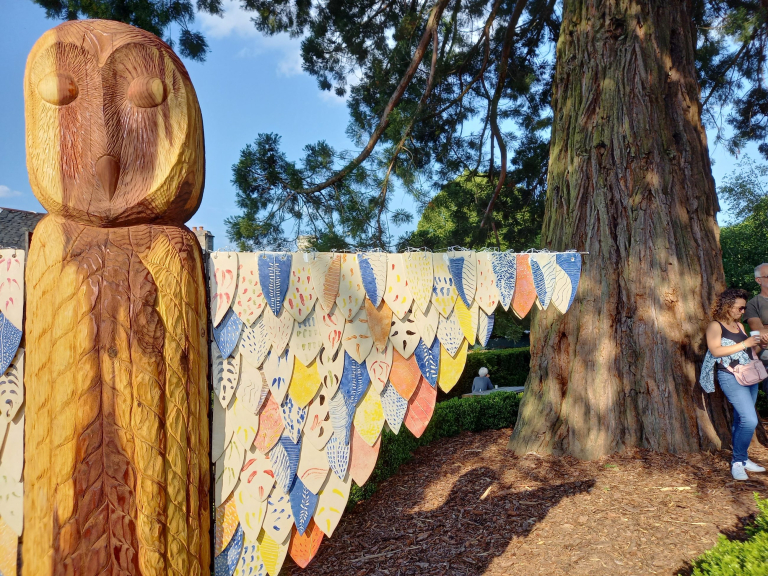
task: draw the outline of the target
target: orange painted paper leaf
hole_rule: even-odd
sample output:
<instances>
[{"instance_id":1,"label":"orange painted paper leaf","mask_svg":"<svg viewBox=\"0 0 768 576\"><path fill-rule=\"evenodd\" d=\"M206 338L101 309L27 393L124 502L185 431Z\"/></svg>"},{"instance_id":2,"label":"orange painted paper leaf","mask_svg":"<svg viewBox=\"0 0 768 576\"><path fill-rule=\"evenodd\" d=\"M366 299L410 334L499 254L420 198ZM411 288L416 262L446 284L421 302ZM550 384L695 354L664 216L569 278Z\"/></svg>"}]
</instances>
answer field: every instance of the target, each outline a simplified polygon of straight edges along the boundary
<instances>
[{"instance_id":1,"label":"orange painted paper leaf","mask_svg":"<svg viewBox=\"0 0 768 576\"><path fill-rule=\"evenodd\" d=\"M394 350L392 367L389 377L390 382L398 393L406 400L411 398L419 383L421 375L415 355L411 355L407 360L396 350Z\"/></svg>"},{"instance_id":2,"label":"orange painted paper leaf","mask_svg":"<svg viewBox=\"0 0 768 576\"><path fill-rule=\"evenodd\" d=\"M216 510L215 541L214 555L219 555L229 543L238 527L239 521L234 496L235 495L231 494Z\"/></svg>"},{"instance_id":3,"label":"orange painted paper leaf","mask_svg":"<svg viewBox=\"0 0 768 576\"><path fill-rule=\"evenodd\" d=\"M433 387L422 377L415 392L409 401L408 409L404 418L404 422L407 427L417 438L421 436L425 430L433 414L437 395L437 389Z\"/></svg>"},{"instance_id":4,"label":"orange painted paper leaf","mask_svg":"<svg viewBox=\"0 0 768 576\"><path fill-rule=\"evenodd\" d=\"M315 523L313 518L309 524L303 535L299 535L295 525L288 551L291 557L298 566L305 568L317 554L324 535L323 533Z\"/></svg>"},{"instance_id":5,"label":"orange painted paper leaf","mask_svg":"<svg viewBox=\"0 0 768 576\"><path fill-rule=\"evenodd\" d=\"M381 436L378 437L375 443L371 446L362 438L356 428L353 427L353 432L351 438L349 467L348 469L350 477L356 482L358 486L363 486L370 476L376 465L381 443Z\"/></svg>"},{"instance_id":6,"label":"orange painted paper leaf","mask_svg":"<svg viewBox=\"0 0 768 576\"><path fill-rule=\"evenodd\" d=\"M368 298L365 302L365 307L368 323L368 327L374 341L374 345L381 351L386 347L389 336L392 319L392 311L386 302L382 300L379 306L376 308Z\"/></svg>"},{"instance_id":7,"label":"orange painted paper leaf","mask_svg":"<svg viewBox=\"0 0 768 576\"><path fill-rule=\"evenodd\" d=\"M535 289L529 258L531 254L516 254L516 279L515 290L512 305L513 310L518 317L522 318L526 316L530 310L537 296Z\"/></svg>"},{"instance_id":8,"label":"orange painted paper leaf","mask_svg":"<svg viewBox=\"0 0 768 576\"><path fill-rule=\"evenodd\" d=\"M281 414L281 409L274 399L270 391L261 409L259 416L259 427L253 445L258 450L263 453L268 452L275 445L283 431L284 425Z\"/></svg>"}]
</instances>

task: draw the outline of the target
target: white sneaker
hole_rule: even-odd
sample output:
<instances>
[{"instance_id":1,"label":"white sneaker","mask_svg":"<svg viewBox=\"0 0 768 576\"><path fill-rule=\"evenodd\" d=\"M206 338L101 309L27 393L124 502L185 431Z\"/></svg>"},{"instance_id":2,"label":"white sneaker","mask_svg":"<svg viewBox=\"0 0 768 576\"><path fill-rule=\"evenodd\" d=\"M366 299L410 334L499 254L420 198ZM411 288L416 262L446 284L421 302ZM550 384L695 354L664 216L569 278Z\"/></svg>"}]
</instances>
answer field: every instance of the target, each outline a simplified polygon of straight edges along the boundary
<instances>
[{"instance_id":1,"label":"white sneaker","mask_svg":"<svg viewBox=\"0 0 768 576\"><path fill-rule=\"evenodd\" d=\"M737 462L732 464L731 470L733 478L736 480L748 480L749 478L745 471L745 467L743 463Z\"/></svg>"},{"instance_id":2,"label":"white sneaker","mask_svg":"<svg viewBox=\"0 0 768 576\"><path fill-rule=\"evenodd\" d=\"M746 462L745 467L744 465L745 470L752 472L765 472L766 470L767 469L759 465L748 459Z\"/></svg>"}]
</instances>

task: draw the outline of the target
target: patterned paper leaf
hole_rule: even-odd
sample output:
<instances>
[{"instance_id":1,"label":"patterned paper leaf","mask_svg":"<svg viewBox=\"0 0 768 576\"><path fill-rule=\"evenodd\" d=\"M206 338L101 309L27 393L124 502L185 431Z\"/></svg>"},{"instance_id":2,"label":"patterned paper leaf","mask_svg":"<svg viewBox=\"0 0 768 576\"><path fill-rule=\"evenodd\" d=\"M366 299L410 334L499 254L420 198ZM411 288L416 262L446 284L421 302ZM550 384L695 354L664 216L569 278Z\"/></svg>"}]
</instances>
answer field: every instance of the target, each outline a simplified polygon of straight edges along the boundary
<instances>
[{"instance_id":1,"label":"patterned paper leaf","mask_svg":"<svg viewBox=\"0 0 768 576\"><path fill-rule=\"evenodd\" d=\"M478 313L479 307L476 303L468 310L463 301L459 302L457 300L453 313L458 320L464 338L468 341L470 345L473 345L476 339L478 320Z\"/></svg>"},{"instance_id":2,"label":"patterned paper leaf","mask_svg":"<svg viewBox=\"0 0 768 576\"><path fill-rule=\"evenodd\" d=\"M373 387L369 387L367 391L355 412L353 421L354 427L362 438L371 446L379 439L385 420L380 395Z\"/></svg>"},{"instance_id":3,"label":"patterned paper leaf","mask_svg":"<svg viewBox=\"0 0 768 576\"><path fill-rule=\"evenodd\" d=\"M290 349L286 349L282 355L278 355L274 351L270 350L267 355L263 368L267 383L276 402L281 403L285 397L291 380L294 364L294 355Z\"/></svg>"},{"instance_id":4,"label":"patterned paper leaf","mask_svg":"<svg viewBox=\"0 0 768 576\"><path fill-rule=\"evenodd\" d=\"M213 409L211 451L211 456L213 463L219 460L232 439L234 432L235 423L233 418L227 418L225 409L220 402L213 402Z\"/></svg>"},{"instance_id":5,"label":"patterned paper leaf","mask_svg":"<svg viewBox=\"0 0 768 576\"><path fill-rule=\"evenodd\" d=\"M341 479L335 474L330 474L318 494L318 502L314 516L314 519L318 527L327 537L331 537L339 522L343 514L349 497L351 486L351 479L348 474L345 478Z\"/></svg>"},{"instance_id":6,"label":"patterned paper leaf","mask_svg":"<svg viewBox=\"0 0 768 576\"><path fill-rule=\"evenodd\" d=\"M213 330L213 335L221 353L224 358L231 356L239 340L243 327L243 323L235 313L230 308L226 313L222 321Z\"/></svg>"},{"instance_id":7,"label":"patterned paper leaf","mask_svg":"<svg viewBox=\"0 0 768 576\"><path fill-rule=\"evenodd\" d=\"M392 312L388 305L385 301L381 302L377 309L370 300L365 299L365 310L368 321L368 327L374 342L374 346L382 350L387 346L392 319Z\"/></svg>"},{"instance_id":8,"label":"patterned paper leaf","mask_svg":"<svg viewBox=\"0 0 768 576\"><path fill-rule=\"evenodd\" d=\"M433 291L433 256L430 252L412 251L402 255L403 262L408 280L408 286L419 309L422 313L426 311L431 299Z\"/></svg>"},{"instance_id":9,"label":"patterned paper leaf","mask_svg":"<svg viewBox=\"0 0 768 576\"><path fill-rule=\"evenodd\" d=\"M24 269L25 251L13 249L0 249L0 312L19 330L23 329L22 325L24 304Z\"/></svg>"},{"instance_id":10,"label":"patterned paper leaf","mask_svg":"<svg viewBox=\"0 0 768 576\"><path fill-rule=\"evenodd\" d=\"M470 309L474 298L476 290L476 255L474 251L454 251L447 254L449 267L455 288L467 308Z\"/></svg>"},{"instance_id":11,"label":"patterned paper leaf","mask_svg":"<svg viewBox=\"0 0 768 576\"><path fill-rule=\"evenodd\" d=\"M331 423L334 431L334 436L340 439L342 443L347 444L349 440L349 433L352 417L347 406L346 400L343 394L339 390L331 399L329 405L329 411Z\"/></svg>"},{"instance_id":12,"label":"patterned paper leaf","mask_svg":"<svg viewBox=\"0 0 768 576\"><path fill-rule=\"evenodd\" d=\"M290 340L293 333L294 323L293 317L284 310L277 316L272 313L271 309L266 309L263 315L266 330L272 346L271 351L281 355L285 350Z\"/></svg>"},{"instance_id":13,"label":"patterned paper leaf","mask_svg":"<svg viewBox=\"0 0 768 576\"><path fill-rule=\"evenodd\" d=\"M266 531L262 531L258 541L259 547L259 551L269 576L278 576L284 562L288 550L289 542L291 538L290 533L287 534L282 542L276 542Z\"/></svg>"},{"instance_id":14,"label":"patterned paper leaf","mask_svg":"<svg viewBox=\"0 0 768 576\"><path fill-rule=\"evenodd\" d=\"M494 312L499 301L499 292L496 283L496 277L493 269L490 252L477 252L476 257L476 266L477 286L475 298L479 305L488 315Z\"/></svg>"},{"instance_id":15,"label":"patterned paper leaf","mask_svg":"<svg viewBox=\"0 0 768 576\"><path fill-rule=\"evenodd\" d=\"M465 339L456 354L452 355L443 347L441 347L441 355L438 376L438 384L444 392L449 392L458 381L465 367L468 347L468 344Z\"/></svg>"},{"instance_id":16,"label":"patterned paper leaf","mask_svg":"<svg viewBox=\"0 0 768 576\"><path fill-rule=\"evenodd\" d=\"M464 335L459 322L457 315L454 310L447 318L441 315L438 329L437 336L443 346L454 356L464 340Z\"/></svg>"},{"instance_id":17,"label":"patterned paper leaf","mask_svg":"<svg viewBox=\"0 0 768 576\"><path fill-rule=\"evenodd\" d=\"M241 356L240 382L235 393L237 401L242 403L252 414L257 415L269 392L269 388L264 373L255 368Z\"/></svg>"},{"instance_id":18,"label":"patterned paper leaf","mask_svg":"<svg viewBox=\"0 0 768 576\"><path fill-rule=\"evenodd\" d=\"M308 489L299 478L297 478L290 493L290 502L295 526L299 535L303 535L308 526L316 507L318 496Z\"/></svg>"},{"instance_id":19,"label":"patterned paper leaf","mask_svg":"<svg viewBox=\"0 0 768 576\"><path fill-rule=\"evenodd\" d=\"M398 434L408 406L408 400L401 397L392 384L390 382L384 389L381 395L382 406L386 421L392 431L396 434Z\"/></svg>"},{"instance_id":20,"label":"patterned paper leaf","mask_svg":"<svg viewBox=\"0 0 768 576\"><path fill-rule=\"evenodd\" d=\"M303 534L299 534L295 528L289 547L289 554L296 564L302 568L305 568L317 553L321 544L323 537L323 533L311 518L308 526Z\"/></svg>"},{"instance_id":21,"label":"patterned paper leaf","mask_svg":"<svg viewBox=\"0 0 768 576\"><path fill-rule=\"evenodd\" d=\"M230 442L221 458L215 464L216 484L215 497L217 505L226 500L232 493L239 479L239 475L243 465L245 452L237 442Z\"/></svg>"},{"instance_id":22,"label":"patterned paper leaf","mask_svg":"<svg viewBox=\"0 0 768 576\"><path fill-rule=\"evenodd\" d=\"M290 342L290 346L294 354L304 365L309 366L313 362L323 346L323 339L317 317L317 312L313 309L305 318L302 322L295 322L293 328L293 334Z\"/></svg>"},{"instance_id":23,"label":"patterned paper leaf","mask_svg":"<svg viewBox=\"0 0 768 576\"><path fill-rule=\"evenodd\" d=\"M275 481L275 477L270 458L252 446L247 452L243 466L240 473L240 488L246 490L251 497L261 502L266 500L274 485Z\"/></svg>"},{"instance_id":24,"label":"patterned paper leaf","mask_svg":"<svg viewBox=\"0 0 768 576\"><path fill-rule=\"evenodd\" d=\"M14 481L21 481L24 464L24 425L25 419L24 414L25 410L23 405L8 425L1 457L0 458L0 475L8 477Z\"/></svg>"},{"instance_id":25,"label":"patterned paper leaf","mask_svg":"<svg viewBox=\"0 0 768 576\"><path fill-rule=\"evenodd\" d=\"M318 372L320 376L323 390L329 398L335 394L339 387L344 368L344 351L340 348L330 353L324 348L318 356Z\"/></svg>"},{"instance_id":26,"label":"patterned paper leaf","mask_svg":"<svg viewBox=\"0 0 768 576\"><path fill-rule=\"evenodd\" d=\"M368 297L375 307L378 307L383 297L386 284L387 270L387 254L381 252L361 253L357 254L362 283Z\"/></svg>"},{"instance_id":27,"label":"patterned paper leaf","mask_svg":"<svg viewBox=\"0 0 768 576\"><path fill-rule=\"evenodd\" d=\"M429 383L422 379L416 391L409 401L409 405L404 420L406 427L418 438L423 434L432 416L434 410L437 393L437 389L432 387Z\"/></svg>"},{"instance_id":28,"label":"patterned paper leaf","mask_svg":"<svg viewBox=\"0 0 768 576\"><path fill-rule=\"evenodd\" d=\"M19 537L0 517L0 573L4 576L17 576L17 565L20 548Z\"/></svg>"},{"instance_id":29,"label":"patterned paper leaf","mask_svg":"<svg viewBox=\"0 0 768 576\"><path fill-rule=\"evenodd\" d=\"M277 443L284 429L284 426L281 414L281 409L270 392L259 414L259 428L253 446L259 451L265 454Z\"/></svg>"},{"instance_id":30,"label":"patterned paper leaf","mask_svg":"<svg viewBox=\"0 0 768 576\"><path fill-rule=\"evenodd\" d=\"M248 450L252 444L257 434L259 422L259 418L257 414L251 411L249 407L235 399L232 406L231 414L227 413L227 417L232 417L235 422L235 428L233 438L234 441L238 442L244 451Z\"/></svg>"},{"instance_id":31,"label":"patterned paper leaf","mask_svg":"<svg viewBox=\"0 0 768 576\"><path fill-rule=\"evenodd\" d=\"M342 479L346 476L349 459L350 449L349 444L345 444L335 433L329 440L325 450L329 464L335 475Z\"/></svg>"},{"instance_id":32,"label":"patterned paper leaf","mask_svg":"<svg viewBox=\"0 0 768 576\"><path fill-rule=\"evenodd\" d=\"M289 394L283 401L281 408L281 414L285 428L285 433L291 438L294 443L299 442L302 430L306 421L307 411L296 403Z\"/></svg>"},{"instance_id":33,"label":"patterned paper leaf","mask_svg":"<svg viewBox=\"0 0 768 576\"><path fill-rule=\"evenodd\" d=\"M363 363L368 356L372 348L374 343L368 327L368 320L365 308L361 308L351 321L347 321L344 330L342 338L342 346L346 353L350 355L356 362Z\"/></svg>"},{"instance_id":34,"label":"patterned paper leaf","mask_svg":"<svg viewBox=\"0 0 768 576\"><path fill-rule=\"evenodd\" d=\"M560 312L563 313L568 310L568 304L572 290L572 284L570 279L566 273L558 266L556 266L555 273L555 286L552 299L551 301Z\"/></svg>"},{"instance_id":35,"label":"patterned paper leaf","mask_svg":"<svg viewBox=\"0 0 768 576\"><path fill-rule=\"evenodd\" d=\"M238 526L233 538L221 554L215 557L214 562L214 576L233 576L242 551L244 533L242 527Z\"/></svg>"},{"instance_id":36,"label":"patterned paper leaf","mask_svg":"<svg viewBox=\"0 0 768 576\"><path fill-rule=\"evenodd\" d=\"M330 311L335 303L338 294L341 260L341 256L329 253L314 253L310 258L309 262L312 280L318 300L323 308L323 311Z\"/></svg>"},{"instance_id":37,"label":"patterned paper leaf","mask_svg":"<svg viewBox=\"0 0 768 576\"><path fill-rule=\"evenodd\" d=\"M336 350L341 342L342 337L346 321L341 314L337 313L338 308L334 305L331 310L327 312L323 311L318 320L318 325L323 346L328 352L332 352ZM321 313L316 311L316 315Z\"/></svg>"},{"instance_id":38,"label":"patterned paper leaf","mask_svg":"<svg viewBox=\"0 0 768 576\"><path fill-rule=\"evenodd\" d=\"M399 395L407 400L411 397L418 385L421 375L415 355L408 359L403 358L396 350L393 356L393 363L389 379L390 383L395 389Z\"/></svg>"},{"instance_id":39,"label":"patterned paper leaf","mask_svg":"<svg viewBox=\"0 0 768 576\"><path fill-rule=\"evenodd\" d=\"M235 397L236 391L239 383L241 364L241 353L223 360L215 342L211 342L211 359L213 375L213 388L222 406L226 409L232 402Z\"/></svg>"},{"instance_id":40,"label":"patterned paper leaf","mask_svg":"<svg viewBox=\"0 0 768 576\"><path fill-rule=\"evenodd\" d=\"M5 425L15 417L24 400L23 369L24 371L24 348L19 348L13 360L4 373L0 373L0 425Z\"/></svg>"},{"instance_id":41,"label":"patterned paper leaf","mask_svg":"<svg viewBox=\"0 0 768 576\"><path fill-rule=\"evenodd\" d=\"M514 312L519 318L523 318L528 314L536 299L536 292L534 286L530 263L530 254L516 254L516 269L517 271L515 292L512 304L512 308Z\"/></svg>"},{"instance_id":42,"label":"patterned paper leaf","mask_svg":"<svg viewBox=\"0 0 768 576\"><path fill-rule=\"evenodd\" d=\"M234 493L234 498L239 520L244 532L244 539L247 540L251 539L255 541L261 531L266 514L267 508L267 503L266 498L262 501L257 498L254 498L252 494L244 488L241 481Z\"/></svg>"},{"instance_id":43,"label":"patterned paper leaf","mask_svg":"<svg viewBox=\"0 0 768 576\"><path fill-rule=\"evenodd\" d=\"M302 447L297 472L297 477L308 490L316 495L324 483L329 471L329 467L325 453L323 448L317 449L308 439L306 435L302 442ZM327 428L331 429L330 423Z\"/></svg>"},{"instance_id":44,"label":"patterned paper leaf","mask_svg":"<svg viewBox=\"0 0 768 576\"><path fill-rule=\"evenodd\" d=\"M234 311L247 327L252 325L260 317L267 303L260 284L258 270L258 253L238 253L239 269L236 295L232 307Z\"/></svg>"},{"instance_id":45,"label":"patterned paper leaf","mask_svg":"<svg viewBox=\"0 0 768 576\"><path fill-rule=\"evenodd\" d=\"M345 352L344 361L344 370L340 384L340 390L344 397L351 414L370 384L370 378L365 363L358 363Z\"/></svg>"},{"instance_id":46,"label":"patterned paper leaf","mask_svg":"<svg viewBox=\"0 0 768 576\"><path fill-rule=\"evenodd\" d=\"M375 467L379 452L381 443L381 436L379 435L374 443L371 445L360 435L354 426L350 443L350 451L349 474L351 478L355 481L357 485L362 487L367 481Z\"/></svg>"},{"instance_id":47,"label":"patterned paper leaf","mask_svg":"<svg viewBox=\"0 0 768 576\"><path fill-rule=\"evenodd\" d=\"M439 254L433 254L433 290L431 300L432 304L436 307L440 315L444 317L449 315L453 309L456 300L458 296L448 265L446 254Z\"/></svg>"},{"instance_id":48,"label":"patterned paper leaf","mask_svg":"<svg viewBox=\"0 0 768 576\"><path fill-rule=\"evenodd\" d=\"M384 349L380 350L375 346L366 360L366 365L371 381L371 385L376 391L381 392L387 383L392 368L394 347L389 341Z\"/></svg>"},{"instance_id":49,"label":"patterned paper leaf","mask_svg":"<svg viewBox=\"0 0 768 576\"><path fill-rule=\"evenodd\" d=\"M246 360L253 366L258 368L262 365L267 354L272 344L272 339L266 326L263 314L254 321L251 327L245 327L242 333L238 347Z\"/></svg>"},{"instance_id":50,"label":"patterned paper leaf","mask_svg":"<svg viewBox=\"0 0 768 576\"><path fill-rule=\"evenodd\" d=\"M433 387L437 385L438 373L440 357L440 341L434 340L430 348L421 340L415 351L414 355L421 374Z\"/></svg>"},{"instance_id":51,"label":"patterned paper leaf","mask_svg":"<svg viewBox=\"0 0 768 576\"><path fill-rule=\"evenodd\" d=\"M238 515L233 494L220 505L216 507L215 522L215 532L214 555L217 556L229 545L239 525Z\"/></svg>"},{"instance_id":52,"label":"patterned paper leaf","mask_svg":"<svg viewBox=\"0 0 768 576\"><path fill-rule=\"evenodd\" d=\"M417 330L422 339L427 346L431 346L436 336L439 323L440 315L436 307L430 303L427 308L427 312L424 313L416 307L413 311L413 316Z\"/></svg>"},{"instance_id":53,"label":"patterned paper leaf","mask_svg":"<svg viewBox=\"0 0 768 576\"><path fill-rule=\"evenodd\" d=\"M307 422L303 431L306 440L310 443L318 450L322 450L333 432L333 427L331 423L330 410L330 398L326 392L321 389L313 401L309 404L308 411Z\"/></svg>"},{"instance_id":54,"label":"patterned paper leaf","mask_svg":"<svg viewBox=\"0 0 768 576\"><path fill-rule=\"evenodd\" d=\"M261 555L257 537L251 537L244 528L244 540L242 552L235 571L235 576L267 576L266 567ZM266 502L261 505L266 509Z\"/></svg>"},{"instance_id":55,"label":"patterned paper leaf","mask_svg":"<svg viewBox=\"0 0 768 576\"><path fill-rule=\"evenodd\" d=\"M399 254L390 254L388 258L388 267L387 282L384 295L384 299L391 310L397 317L402 318L406 312L410 309L413 297L409 288L409 284L408 279L403 261L403 256Z\"/></svg>"},{"instance_id":56,"label":"patterned paper leaf","mask_svg":"<svg viewBox=\"0 0 768 576\"><path fill-rule=\"evenodd\" d=\"M288 493L282 493L279 483L273 490L268 499L267 510L263 528L267 535L276 542L286 542L289 537L294 523L290 500Z\"/></svg>"},{"instance_id":57,"label":"patterned paper leaf","mask_svg":"<svg viewBox=\"0 0 768 576\"><path fill-rule=\"evenodd\" d=\"M356 255L348 254L343 254L341 257L341 265L339 287L339 293L336 300L337 308L338 312L347 320L351 320L360 308L365 297L365 291L363 287Z\"/></svg>"},{"instance_id":58,"label":"patterned paper leaf","mask_svg":"<svg viewBox=\"0 0 768 576\"><path fill-rule=\"evenodd\" d=\"M564 271L570 280L571 284L571 292L568 299L567 304L564 304L564 299L560 300L561 304L557 308L563 313L567 312L571 305L575 297L580 279L582 262L581 255L575 252L557 253L556 260L557 266Z\"/></svg>"},{"instance_id":59,"label":"patterned paper leaf","mask_svg":"<svg viewBox=\"0 0 768 576\"><path fill-rule=\"evenodd\" d=\"M272 469L275 475L275 479L278 488L288 495L293 483L298 465L301 448L301 438L299 438L299 443L295 443L285 432L280 438L278 442L272 449L269 454Z\"/></svg>"},{"instance_id":60,"label":"patterned paper leaf","mask_svg":"<svg viewBox=\"0 0 768 576\"><path fill-rule=\"evenodd\" d=\"M258 262L259 280L267 303L275 316L279 316L283 306L284 299L288 289L289 280L292 258L290 253L261 253Z\"/></svg>"},{"instance_id":61,"label":"patterned paper leaf","mask_svg":"<svg viewBox=\"0 0 768 576\"><path fill-rule=\"evenodd\" d=\"M238 276L238 254L234 252L211 252L209 260L209 291L211 299L211 309L213 313L213 325L217 326L230 308L236 293Z\"/></svg>"},{"instance_id":62,"label":"patterned paper leaf","mask_svg":"<svg viewBox=\"0 0 768 576\"><path fill-rule=\"evenodd\" d=\"M285 301L286 310L290 313L297 322L302 322L314 308L317 298L314 285L311 278L311 273L309 261L309 254L301 252L293 254L289 279L289 285Z\"/></svg>"},{"instance_id":63,"label":"patterned paper leaf","mask_svg":"<svg viewBox=\"0 0 768 576\"><path fill-rule=\"evenodd\" d=\"M294 363L294 368L289 390L289 394L296 404L302 408L306 407L315 395L321 383L317 362L313 360L309 366L305 366L297 357Z\"/></svg>"},{"instance_id":64,"label":"patterned paper leaf","mask_svg":"<svg viewBox=\"0 0 768 576\"><path fill-rule=\"evenodd\" d=\"M390 332L390 340L394 346L395 350L400 353L403 357L408 358L412 355L418 343L420 338L416 323L412 311L409 311L403 316L402 320L393 315Z\"/></svg>"},{"instance_id":65,"label":"patterned paper leaf","mask_svg":"<svg viewBox=\"0 0 768 576\"><path fill-rule=\"evenodd\" d=\"M478 319L478 330L477 335L478 343L484 347L488 345L493 330L495 315L493 314L487 315L481 308Z\"/></svg>"},{"instance_id":66,"label":"patterned paper leaf","mask_svg":"<svg viewBox=\"0 0 768 576\"><path fill-rule=\"evenodd\" d=\"M534 287L541 306L545 310L548 308L554 291L556 276L556 255L551 253L535 253L530 256L530 261Z\"/></svg>"},{"instance_id":67,"label":"patterned paper leaf","mask_svg":"<svg viewBox=\"0 0 768 576\"><path fill-rule=\"evenodd\" d=\"M508 310L515 291L516 279L516 254L509 252L494 252L490 254L493 272L496 277L496 284L499 291L499 299L504 310Z\"/></svg>"}]
</instances>

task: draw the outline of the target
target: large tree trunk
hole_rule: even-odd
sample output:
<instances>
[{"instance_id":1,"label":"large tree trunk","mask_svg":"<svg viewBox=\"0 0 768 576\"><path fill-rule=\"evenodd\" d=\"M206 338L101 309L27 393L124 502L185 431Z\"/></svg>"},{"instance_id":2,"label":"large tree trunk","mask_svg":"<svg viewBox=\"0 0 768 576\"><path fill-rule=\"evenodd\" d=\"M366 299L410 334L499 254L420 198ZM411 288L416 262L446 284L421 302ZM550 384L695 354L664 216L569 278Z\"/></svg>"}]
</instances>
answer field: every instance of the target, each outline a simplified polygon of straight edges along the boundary
<instances>
[{"instance_id":1,"label":"large tree trunk","mask_svg":"<svg viewBox=\"0 0 768 576\"><path fill-rule=\"evenodd\" d=\"M587 251L578 295L565 316L553 309L538 314L533 323L531 371L510 447L520 454L528 451L564 453L590 459L635 446L673 453L718 448L728 443L728 413L719 397L706 398L697 382L699 364L705 350L704 334L713 298L725 285L715 216L718 209L704 129L700 117L699 91L694 66L694 32L688 2L679 0L565 0L553 90L554 117L551 144L548 193L542 238L543 246L555 250L571 248Z\"/></svg>"}]
</instances>

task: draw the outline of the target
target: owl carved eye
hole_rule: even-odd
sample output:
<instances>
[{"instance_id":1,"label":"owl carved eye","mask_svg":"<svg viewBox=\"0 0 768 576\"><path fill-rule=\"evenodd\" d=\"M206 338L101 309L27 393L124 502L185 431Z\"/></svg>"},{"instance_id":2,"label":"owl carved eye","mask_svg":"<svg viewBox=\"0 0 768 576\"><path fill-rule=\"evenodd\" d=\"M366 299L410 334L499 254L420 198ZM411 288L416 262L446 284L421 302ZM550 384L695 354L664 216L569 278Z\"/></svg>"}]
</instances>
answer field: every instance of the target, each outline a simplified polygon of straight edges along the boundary
<instances>
[{"instance_id":1,"label":"owl carved eye","mask_svg":"<svg viewBox=\"0 0 768 576\"><path fill-rule=\"evenodd\" d=\"M127 93L127 100L134 106L141 108L150 108L158 106L164 102L167 96L167 91L165 83L160 79L156 77L146 76L141 76L133 80L129 86Z\"/></svg>"},{"instance_id":2,"label":"owl carved eye","mask_svg":"<svg viewBox=\"0 0 768 576\"><path fill-rule=\"evenodd\" d=\"M44 77L39 83L37 88L40 95L43 99L50 104L57 106L64 106L69 104L77 98L79 91L73 76L65 72L51 72Z\"/></svg>"}]
</instances>

